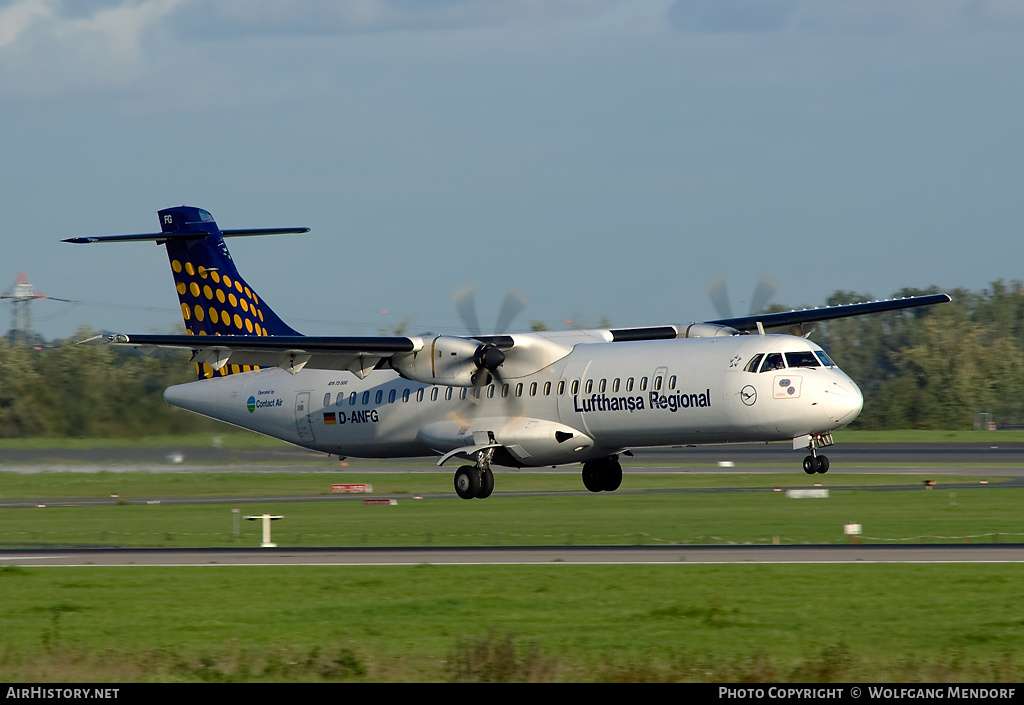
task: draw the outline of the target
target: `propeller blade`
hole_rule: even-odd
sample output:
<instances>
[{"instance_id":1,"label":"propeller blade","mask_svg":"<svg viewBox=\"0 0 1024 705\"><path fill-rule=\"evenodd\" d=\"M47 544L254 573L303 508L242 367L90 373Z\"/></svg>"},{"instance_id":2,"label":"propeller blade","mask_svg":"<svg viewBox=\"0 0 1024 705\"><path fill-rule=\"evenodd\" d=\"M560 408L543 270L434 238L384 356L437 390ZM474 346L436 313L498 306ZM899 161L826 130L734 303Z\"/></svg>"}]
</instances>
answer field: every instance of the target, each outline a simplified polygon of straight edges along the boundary
<instances>
[{"instance_id":1,"label":"propeller blade","mask_svg":"<svg viewBox=\"0 0 1024 705\"><path fill-rule=\"evenodd\" d=\"M708 294L711 300L713 306L720 317L727 319L733 317L726 287L726 279L724 274L718 274L708 285Z\"/></svg>"},{"instance_id":2,"label":"propeller blade","mask_svg":"<svg viewBox=\"0 0 1024 705\"><path fill-rule=\"evenodd\" d=\"M764 311L771 300L780 288L778 283L771 277L764 275L759 280L752 295L749 315L753 316Z\"/></svg>"},{"instance_id":3,"label":"propeller blade","mask_svg":"<svg viewBox=\"0 0 1024 705\"><path fill-rule=\"evenodd\" d=\"M517 291L513 290L508 292L502 304L497 320L495 330L495 334L507 333L511 323L526 307L528 302L525 296Z\"/></svg>"},{"instance_id":4,"label":"propeller blade","mask_svg":"<svg viewBox=\"0 0 1024 705\"><path fill-rule=\"evenodd\" d=\"M474 288L472 284L467 284L454 293L454 301L456 309L462 321L465 326L473 336L478 336L482 334L478 319L476 312L474 292Z\"/></svg>"}]
</instances>

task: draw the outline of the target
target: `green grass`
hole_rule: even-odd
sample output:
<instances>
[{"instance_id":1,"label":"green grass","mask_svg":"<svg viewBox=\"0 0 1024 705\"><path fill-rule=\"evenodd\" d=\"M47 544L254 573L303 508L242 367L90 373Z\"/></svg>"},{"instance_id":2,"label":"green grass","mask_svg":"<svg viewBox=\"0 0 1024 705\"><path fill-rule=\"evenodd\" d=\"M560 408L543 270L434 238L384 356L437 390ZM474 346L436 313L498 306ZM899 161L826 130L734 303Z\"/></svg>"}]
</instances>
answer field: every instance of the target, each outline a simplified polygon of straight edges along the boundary
<instances>
[{"instance_id":1,"label":"green grass","mask_svg":"<svg viewBox=\"0 0 1024 705\"><path fill-rule=\"evenodd\" d=\"M726 681L1019 682L1024 673L1018 645L1024 637L1024 609L1018 600L1019 565L679 565L650 566L487 566L345 567L65 568L8 568L0 570L0 622L0 677L9 681L392 680Z\"/></svg>"},{"instance_id":2,"label":"green grass","mask_svg":"<svg viewBox=\"0 0 1024 705\"><path fill-rule=\"evenodd\" d=\"M33 568L25 561L0 568L0 677L10 682L263 681L477 681L946 682L1020 682L1024 677L1024 610L1019 601L1021 566L992 564L730 565L583 566L559 563L542 566L443 566L123 568ZM378 474L339 469L337 473L0 473L0 499L48 497L55 505L0 508L0 547L81 545L182 547L257 546L259 524L239 521L240 536L234 536L235 507L243 514L277 513L273 537L280 546L311 546L848 543L843 524L862 523L865 543L1020 542L1024 533L1019 488L999 487L997 469L989 478L936 476L934 489L925 489L919 476L895 475L814 477L791 472L775 475L684 472L625 476L625 489L692 489L688 492L585 494L577 474L498 473L499 492L484 502L454 499L450 473ZM333 482L371 482L377 495L398 498L395 506L365 506L358 498L332 499L325 494ZM227 494L266 498L246 504L143 504L154 497L212 498ZM818 482L831 489L828 499L789 499L779 490ZM107 506L60 507L61 496L105 499ZM284 496L313 498L311 502L274 501ZM744 492L702 492L714 488L746 488ZM505 494L546 489L554 495Z\"/></svg>"}]
</instances>

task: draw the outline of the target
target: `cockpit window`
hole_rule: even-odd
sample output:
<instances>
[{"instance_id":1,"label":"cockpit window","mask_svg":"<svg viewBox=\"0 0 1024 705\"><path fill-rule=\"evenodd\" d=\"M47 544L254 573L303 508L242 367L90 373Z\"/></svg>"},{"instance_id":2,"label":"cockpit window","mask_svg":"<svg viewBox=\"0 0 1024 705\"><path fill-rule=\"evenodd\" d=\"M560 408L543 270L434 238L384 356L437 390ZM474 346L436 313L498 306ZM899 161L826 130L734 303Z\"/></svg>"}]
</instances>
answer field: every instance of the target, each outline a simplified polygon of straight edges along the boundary
<instances>
[{"instance_id":1,"label":"cockpit window","mask_svg":"<svg viewBox=\"0 0 1024 705\"><path fill-rule=\"evenodd\" d=\"M758 353L748 362L743 371L750 372L756 372L761 361L763 357L763 353Z\"/></svg>"},{"instance_id":2,"label":"cockpit window","mask_svg":"<svg viewBox=\"0 0 1024 705\"><path fill-rule=\"evenodd\" d=\"M830 367L836 366L835 364L823 350L816 350L815 353L821 361L823 365Z\"/></svg>"},{"instance_id":3,"label":"cockpit window","mask_svg":"<svg viewBox=\"0 0 1024 705\"><path fill-rule=\"evenodd\" d=\"M817 367L822 366L820 362L814 355L812 351L802 351L798 352L789 352L785 353L786 358L789 367Z\"/></svg>"},{"instance_id":4,"label":"cockpit window","mask_svg":"<svg viewBox=\"0 0 1024 705\"><path fill-rule=\"evenodd\" d=\"M770 353L765 358L759 372L765 372L784 369L785 365L782 353Z\"/></svg>"}]
</instances>

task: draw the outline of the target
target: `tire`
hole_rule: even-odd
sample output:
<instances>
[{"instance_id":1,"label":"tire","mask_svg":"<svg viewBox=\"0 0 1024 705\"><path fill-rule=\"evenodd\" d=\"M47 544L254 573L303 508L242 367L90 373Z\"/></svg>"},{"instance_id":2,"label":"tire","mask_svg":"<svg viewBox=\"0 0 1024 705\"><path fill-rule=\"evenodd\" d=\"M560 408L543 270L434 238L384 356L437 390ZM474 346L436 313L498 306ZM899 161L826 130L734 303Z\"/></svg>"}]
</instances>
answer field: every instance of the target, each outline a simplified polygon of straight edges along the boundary
<instances>
[{"instance_id":1,"label":"tire","mask_svg":"<svg viewBox=\"0 0 1024 705\"><path fill-rule=\"evenodd\" d=\"M827 456L818 456L818 461L819 467L817 472L820 474L824 474L828 472L830 464Z\"/></svg>"},{"instance_id":2,"label":"tire","mask_svg":"<svg viewBox=\"0 0 1024 705\"><path fill-rule=\"evenodd\" d=\"M819 464L817 460L814 456L809 455L804 458L803 465L804 472L810 475L816 474L819 469Z\"/></svg>"},{"instance_id":3,"label":"tire","mask_svg":"<svg viewBox=\"0 0 1024 705\"><path fill-rule=\"evenodd\" d=\"M622 480L622 468L617 458L611 457L608 461L603 473L604 477L603 486L604 491L612 492L616 490L620 487Z\"/></svg>"},{"instance_id":4,"label":"tire","mask_svg":"<svg viewBox=\"0 0 1024 705\"><path fill-rule=\"evenodd\" d=\"M476 466L461 466L456 472L454 478L454 484L455 490L458 496L463 499L471 499L476 498L480 490L481 484L480 473Z\"/></svg>"},{"instance_id":5,"label":"tire","mask_svg":"<svg viewBox=\"0 0 1024 705\"><path fill-rule=\"evenodd\" d=\"M601 465L604 461L591 461L584 464L582 474L583 483L588 490L592 492L599 492L603 491L602 476L603 475Z\"/></svg>"},{"instance_id":6,"label":"tire","mask_svg":"<svg viewBox=\"0 0 1024 705\"><path fill-rule=\"evenodd\" d=\"M490 496L494 487L494 479L493 472L489 469L479 471L480 477L480 488L476 495L476 498L484 499Z\"/></svg>"}]
</instances>

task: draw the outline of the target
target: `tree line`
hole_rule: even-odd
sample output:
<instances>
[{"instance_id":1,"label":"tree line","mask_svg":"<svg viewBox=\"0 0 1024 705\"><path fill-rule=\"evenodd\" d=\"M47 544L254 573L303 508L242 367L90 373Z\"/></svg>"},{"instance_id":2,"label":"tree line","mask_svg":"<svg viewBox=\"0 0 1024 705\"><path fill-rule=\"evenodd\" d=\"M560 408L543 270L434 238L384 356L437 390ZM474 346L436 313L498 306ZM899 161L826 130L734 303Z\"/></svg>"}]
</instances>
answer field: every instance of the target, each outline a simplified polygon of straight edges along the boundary
<instances>
[{"instance_id":1,"label":"tree line","mask_svg":"<svg viewBox=\"0 0 1024 705\"><path fill-rule=\"evenodd\" d=\"M863 411L851 429L969 429L990 422L999 428L1024 427L1024 283L997 281L984 291L953 290L951 303L819 323L810 335L860 386L866 398ZM196 379L186 352L168 352L146 355L129 348L104 345L75 344L93 334L83 329L74 338L40 349L0 339L0 437L121 437L191 433L224 428L218 423L165 404L162 395L166 387ZM826 302L831 305L871 300L871 295L837 290ZM896 297L937 293L937 289L904 289Z\"/></svg>"}]
</instances>

